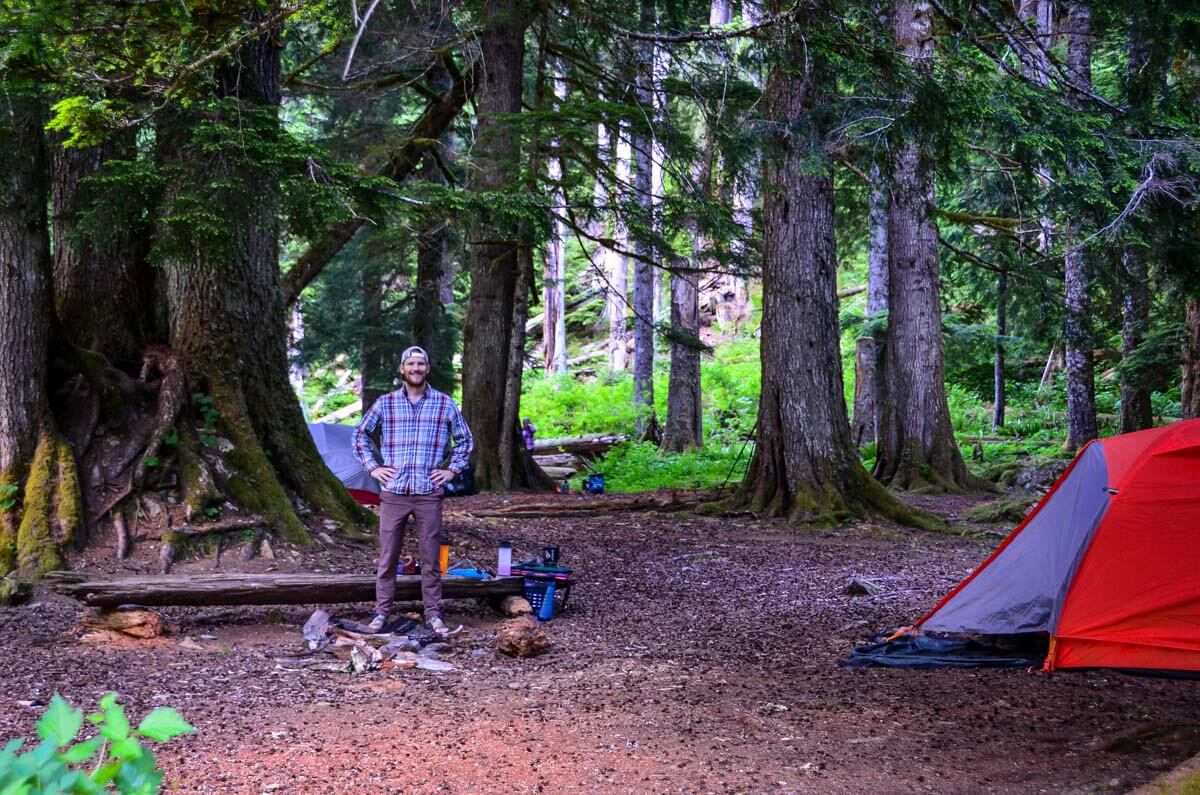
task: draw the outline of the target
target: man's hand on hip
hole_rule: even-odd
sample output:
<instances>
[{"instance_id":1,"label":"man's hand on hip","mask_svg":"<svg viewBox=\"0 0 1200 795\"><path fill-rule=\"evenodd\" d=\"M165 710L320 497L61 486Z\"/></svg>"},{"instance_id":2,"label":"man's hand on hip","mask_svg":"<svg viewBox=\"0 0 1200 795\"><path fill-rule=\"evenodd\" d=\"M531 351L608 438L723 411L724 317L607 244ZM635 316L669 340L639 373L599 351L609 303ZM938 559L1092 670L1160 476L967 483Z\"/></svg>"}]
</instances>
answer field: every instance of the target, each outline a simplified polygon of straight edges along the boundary
<instances>
[{"instance_id":1,"label":"man's hand on hip","mask_svg":"<svg viewBox=\"0 0 1200 795\"><path fill-rule=\"evenodd\" d=\"M429 477L434 486L439 487L452 480L456 475L455 471L448 469L433 469Z\"/></svg>"},{"instance_id":2,"label":"man's hand on hip","mask_svg":"<svg viewBox=\"0 0 1200 795\"><path fill-rule=\"evenodd\" d=\"M395 467L380 466L375 468L370 471L370 476L376 479L382 484L386 484L392 480L395 476L397 471Z\"/></svg>"}]
</instances>

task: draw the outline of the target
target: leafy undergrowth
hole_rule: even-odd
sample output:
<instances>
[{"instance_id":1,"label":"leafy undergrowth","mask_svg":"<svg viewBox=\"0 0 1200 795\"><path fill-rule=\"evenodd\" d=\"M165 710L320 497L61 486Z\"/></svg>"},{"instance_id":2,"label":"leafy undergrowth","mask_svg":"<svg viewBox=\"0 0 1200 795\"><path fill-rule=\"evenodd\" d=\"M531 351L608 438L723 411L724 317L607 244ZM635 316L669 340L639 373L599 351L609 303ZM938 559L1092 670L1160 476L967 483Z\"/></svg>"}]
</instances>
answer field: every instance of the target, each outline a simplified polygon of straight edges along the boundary
<instances>
[{"instance_id":1,"label":"leafy undergrowth","mask_svg":"<svg viewBox=\"0 0 1200 795\"><path fill-rule=\"evenodd\" d=\"M135 728L131 726L123 706L117 703L115 694L109 693L100 700L100 710L87 716L86 721L96 727L97 735L89 739L76 741L85 721L85 715L56 694L36 728L41 742L31 750L18 754L25 741L20 738L10 741L0 752L0 792L16 795L33 795L37 793L97 793L112 792L148 795L159 792L164 774L158 768L154 755L142 740L164 742L195 730L174 709L162 707L152 710Z\"/></svg>"},{"instance_id":2,"label":"leafy undergrowth","mask_svg":"<svg viewBox=\"0 0 1200 795\"><path fill-rule=\"evenodd\" d=\"M653 443L629 442L617 446L591 465L591 471L604 474L606 490L613 492L633 492L669 488L706 489L719 487L728 483L737 484L744 476L752 450L752 445L709 446L679 454L661 452Z\"/></svg>"}]
</instances>

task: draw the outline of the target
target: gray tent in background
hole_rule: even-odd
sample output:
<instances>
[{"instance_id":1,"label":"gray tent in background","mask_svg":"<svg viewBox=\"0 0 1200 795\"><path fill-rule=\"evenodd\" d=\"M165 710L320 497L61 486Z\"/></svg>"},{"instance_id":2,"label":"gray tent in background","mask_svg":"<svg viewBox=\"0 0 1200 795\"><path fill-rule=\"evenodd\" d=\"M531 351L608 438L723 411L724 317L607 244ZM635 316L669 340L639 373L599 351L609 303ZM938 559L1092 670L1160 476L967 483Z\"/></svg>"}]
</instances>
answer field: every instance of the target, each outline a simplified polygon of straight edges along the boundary
<instances>
[{"instance_id":1,"label":"gray tent in background","mask_svg":"<svg viewBox=\"0 0 1200 795\"><path fill-rule=\"evenodd\" d=\"M379 483L365 471L354 457L353 444L355 426L327 423L310 423L308 427L318 450L327 466L343 483L352 495L359 503L369 505L379 504Z\"/></svg>"}]
</instances>

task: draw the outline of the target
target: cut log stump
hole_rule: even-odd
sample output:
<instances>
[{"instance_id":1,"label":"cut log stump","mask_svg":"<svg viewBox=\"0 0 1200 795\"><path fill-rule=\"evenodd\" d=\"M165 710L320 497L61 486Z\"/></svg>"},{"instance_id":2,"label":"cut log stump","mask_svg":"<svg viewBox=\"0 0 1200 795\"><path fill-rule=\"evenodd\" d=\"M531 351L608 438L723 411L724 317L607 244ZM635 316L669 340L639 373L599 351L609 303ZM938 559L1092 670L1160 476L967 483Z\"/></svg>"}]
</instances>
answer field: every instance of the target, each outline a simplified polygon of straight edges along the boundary
<instances>
[{"instance_id":1,"label":"cut log stump","mask_svg":"<svg viewBox=\"0 0 1200 795\"><path fill-rule=\"evenodd\" d=\"M120 611L104 609L89 611L80 617L81 628L88 632L125 635L133 638L146 639L158 637L166 634L166 626L161 615L153 611L143 610Z\"/></svg>"},{"instance_id":2,"label":"cut log stump","mask_svg":"<svg viewBox=\"0 0 1200 795\"><path fill-rule=\"evenodd\" d=\"M375 579L372 575L292 573L155 576L76 582L57 582L53 586L56 591L91 606L110 607L126 604L149 606L188 606L318 604L374 601L375 595ZM478 598L523 593L524 581L522 577L514 576L483 580L454 576L442 576L443 596L447 598ZM401 575L396 577L396 599L413 600L420 598L421 575Z\"/></svg>"}]
</instances>

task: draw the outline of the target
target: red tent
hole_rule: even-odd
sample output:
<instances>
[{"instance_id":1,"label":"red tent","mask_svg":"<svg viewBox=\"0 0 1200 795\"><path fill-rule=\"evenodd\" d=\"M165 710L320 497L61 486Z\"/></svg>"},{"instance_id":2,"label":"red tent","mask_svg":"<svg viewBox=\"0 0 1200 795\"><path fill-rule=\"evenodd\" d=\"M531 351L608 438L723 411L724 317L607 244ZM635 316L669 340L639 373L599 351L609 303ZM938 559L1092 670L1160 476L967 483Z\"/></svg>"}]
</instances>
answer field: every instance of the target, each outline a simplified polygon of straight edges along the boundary
<instances>
[{"instance_id":1,"label":"red tent","mask_svg":"<svg viewBox=\"0 0 1200 795\"><path fill-rule=\"evenodd\" d=\"M1051 638L1045 669L1084 667L1200 671L1200 419L1091 442L1083 449L1045 497L987 560L914 625L914 630L997 635L1045 631Z\"/></svg>"}]
</instances>

